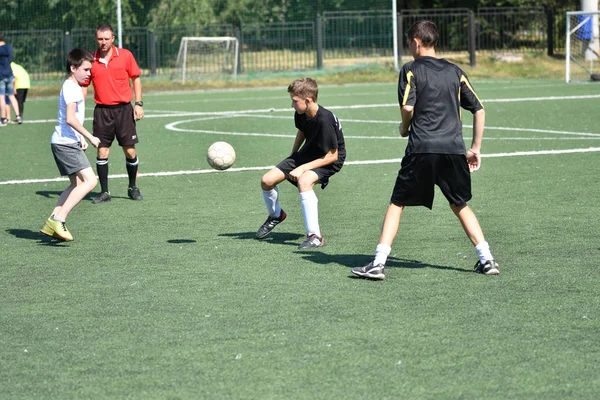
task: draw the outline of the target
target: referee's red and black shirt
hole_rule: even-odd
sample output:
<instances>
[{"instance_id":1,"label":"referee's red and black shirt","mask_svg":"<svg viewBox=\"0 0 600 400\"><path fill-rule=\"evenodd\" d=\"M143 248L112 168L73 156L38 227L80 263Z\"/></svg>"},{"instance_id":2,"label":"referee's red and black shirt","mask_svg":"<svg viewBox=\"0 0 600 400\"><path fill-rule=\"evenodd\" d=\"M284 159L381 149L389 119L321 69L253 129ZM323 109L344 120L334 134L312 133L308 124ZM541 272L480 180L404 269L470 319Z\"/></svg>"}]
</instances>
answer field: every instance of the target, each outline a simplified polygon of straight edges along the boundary
<instances>
[{"instance_id":1,"label":"referee's red and black shirt","mask_svg":"<svg viewBox=\"0 0 600 400\"><path fill-rule=\"evenodd\" d=\"M406 154L421 153L454 154L465 154L465 146L462 134L462 114L461 107L473 113L483 108L465 73L457 66L444 59L426 56L404 64L399 76L398 89L398 98L400 106L409 105L415 106L411 123Z\"/></svg>"},{"instance_id":2,"label":"referee's red and black shirt","mask_svg":"<svg viewBox=\"0 0 600 400\"><path fill-rule=\"evenodd\" d=\"M102 57L101 59L97 50L93 55L94 59L92 64L91 75L90 79L81 85L85 87L92 83L94 87L94 99L96 104L107 105L115 105L123 103L130 103L133 97L129 79L135 78L141 75L141 71L133 55L129 50L113 46L111 58L106 62Z\"/></svg>"}]
</instances>

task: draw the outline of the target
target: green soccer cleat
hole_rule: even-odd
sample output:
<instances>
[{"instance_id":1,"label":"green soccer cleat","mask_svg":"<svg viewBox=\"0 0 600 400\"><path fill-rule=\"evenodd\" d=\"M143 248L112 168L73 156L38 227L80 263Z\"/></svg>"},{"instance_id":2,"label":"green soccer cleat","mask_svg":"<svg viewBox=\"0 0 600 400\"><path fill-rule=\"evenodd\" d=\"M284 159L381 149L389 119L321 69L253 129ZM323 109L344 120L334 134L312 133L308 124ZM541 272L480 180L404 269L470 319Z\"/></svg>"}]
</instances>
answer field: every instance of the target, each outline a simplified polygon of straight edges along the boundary
<instances>
[{"instance_id":1,"label":"green soccer cleat","mask_svg":"<svg viewBox=\"0 0 600 400\"><path fill-rule=\"evenodd\" d=\"M45 224L44 224L42 228L38 231L41 233L47 236L54 238L59 239L58 235L49 227Z\"/></svg>"},{"instance_id":2,"label":"green soccer cleat","mask_svg":"<svg viewBox=\"0 0 600 400\"><path fill-rule=\"evenodd\" d=\"M45 225L52 230L55 234L55 238L66 241L72 241L73 237L67 228L65 223L60 221L55 220L51 217L47 219Z\"/></svg>"}]
</instances>

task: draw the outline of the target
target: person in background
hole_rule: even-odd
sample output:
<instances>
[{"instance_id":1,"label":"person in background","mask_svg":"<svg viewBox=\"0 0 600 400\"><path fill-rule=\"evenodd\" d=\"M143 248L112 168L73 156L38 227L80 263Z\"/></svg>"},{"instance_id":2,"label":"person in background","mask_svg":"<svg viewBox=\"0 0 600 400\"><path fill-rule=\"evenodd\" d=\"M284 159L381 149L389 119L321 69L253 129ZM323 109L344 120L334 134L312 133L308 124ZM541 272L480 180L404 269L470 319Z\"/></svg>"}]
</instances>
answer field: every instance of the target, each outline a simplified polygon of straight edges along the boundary
<instances>
[{"instance_id":1,"label":"person in background","mask_svg":"<svg viewBox=\"0 0 600 400\"><path fill-rule=\"evenodd\" d=\"M14 62L11 62L11 69L13 73L14 79L14 83L15 95L20 115L21 118L16 122L21 124L23 119L24 111L24 104L26 101L27 95L30 88L30 77L28 73L24 67Z\"/></svg>"},{"instance_id":2,"label":"person in background","mask_svg":"<svg viewBox=\"0 0 600 400\"><path fill-rule=\"evenodd\" d=\"M11 45L5 42L4 34L0 31L0 114L3 114L6 106L5 96L8 96L16 115L16 119L17 123L21 123L22 120L20 114L17 101L14 95L14 78L11 66L13 54ZM7 126L8 121L3 115L0 119L0 126Z\"/></svg>"}]
</instances>

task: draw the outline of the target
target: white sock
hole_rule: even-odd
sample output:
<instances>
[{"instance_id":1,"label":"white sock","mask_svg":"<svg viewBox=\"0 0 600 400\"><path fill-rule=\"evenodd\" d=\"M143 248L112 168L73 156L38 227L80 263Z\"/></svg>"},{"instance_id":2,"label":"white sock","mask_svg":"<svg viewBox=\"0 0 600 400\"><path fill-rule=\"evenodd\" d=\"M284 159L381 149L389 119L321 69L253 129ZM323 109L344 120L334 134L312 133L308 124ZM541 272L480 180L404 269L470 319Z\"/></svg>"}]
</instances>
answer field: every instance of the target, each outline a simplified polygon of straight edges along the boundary
<instances>
[{"instance_id":1,"label":"white sock","mask_svg":"<svg viewBox=\"0 0 600 400\"><path fill-rule=\"evenodd\" d=\"M382 264L385 265L387 258L391 252L391 247L385 244L378 244L376 248L376 252L374 261L374 265Z\"/></svg>"},{"instance_id":2,"label":"white sock","mask_svg":"<svg viewBox=\"0 0 600 400\"><path fill-rule=\"evenodd\" d=\"M479 258L480 262L483 264L487 263L486 262L494 259L491 253L488 242L487 241L483 241L478 244L475 248L476 253Z\"/></svg>"},{"instance_id":3,"label":"white sock","mask_svg":"<svg viewBox=\"0 0 600 400\"><path fill-rule=\"evenodd\" d=\"M64 220L59 218L55 215L51 217L53 218L53 220L57 221L62 222L64 223L65 221Z\"/></svg>"},{"instance_id":4,"label":"white sock","mask_svg":"<svg viewBox=\"0 0 600 400\"><path fill-rule=\"evenodd\" d=\"M316 234L317 236L321 237L318 219L318 199L313 189L310 191L300 193L301 204L305 223L306 230L308 235Z\"/></svg>"},{"instance_id":5,"label":"white sock","mask_svg":"<svg viewBox=\"0 0 600 400\"><path fill-rule=\"evenodd\" d=\"M276 186L274 189L267 191L263 190L262 192L267 211L271 217L279 217L281 214L281 209L280 205L278 201L278 189Z\"/></svg>"}]
</instances>

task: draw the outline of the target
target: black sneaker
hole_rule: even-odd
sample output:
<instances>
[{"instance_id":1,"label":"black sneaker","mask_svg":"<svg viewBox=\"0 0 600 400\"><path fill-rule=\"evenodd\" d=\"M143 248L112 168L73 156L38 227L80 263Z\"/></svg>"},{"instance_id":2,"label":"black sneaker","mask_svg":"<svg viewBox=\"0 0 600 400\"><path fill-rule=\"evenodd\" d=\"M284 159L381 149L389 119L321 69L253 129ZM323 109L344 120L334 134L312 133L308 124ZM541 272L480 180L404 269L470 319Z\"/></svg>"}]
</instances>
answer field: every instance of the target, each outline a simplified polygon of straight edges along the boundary
<instances>
[{"instance_id":1,"label":"black sneaker","mask_svg":"<svg viewBox=\"0 0 600 400\"><path fill-rule=\"evenodd\" d=\"M475 264L474 268L474 272L483 274L488 275L497 275L500 273L499 270L499 265L493 260L488 260L485 264L481 264L480 260Z\"/></svg>"},{"instance_id":2,"label":"black sneaker","mask_svg":"<svg viewBox=\"0 0 600 400\"><path fill-rule=\"evenodd\" d=\"M95 197L92 201L93 204L99 204L109 202L111 201L111 196L109 192L101 192L100 194Z\"/></svg>"},{"instance_id":3,"label":"black sneaker","mask_svg":"<svg viewBox=\"0 0 600 400\"><path fill-rule=\"evenodd\" d=\"M298 246L299 249L308 249L313 248L320 247L324 246L324 242L322 237L320 237L315 234L310 234L312 235L308 235L306 239L303 243Z\"/></svg>"},{"instance_id":4,"label":"black sneaker","mask_svg":"<svg viewBox=\"0 0 600 400\"><path fill-rule=\"evenodd\" d=\"M266 237L275 227L277 225L285 220L287 215L282 209L279 218L269 216L259 229L256 234L256 239L262 239Z\"/></svg>"},{"instance_id":5,"label":"black sneaker","mask_svg":"<svg viewBox=\"0 0 600 400\"><path fill-rule=\"evenodd\" d=\"M23 122L22 118L21 116L17 116L16 119L16 123L18 124L22 124Z\"/></svg>"},{"instance_id":6,"label":"black sneaker","mask_svg":"<svg viewBox=\"0 0 600 400\"><path fill-rule=\"evenodd\" d=\"M385 269L384 264L380 264L374 265L373 261L368 264L368 265L361 267L354 268L350 271L354 274L361 277L372 279L382 280L385 279L384 269Z\"/></svg>"},{"instance_id":7,"label":"black sneaker","mask_svg":"<svg viewBox=\"0 0 600 400\"><path fill-rule=\"evenodd\" d=\"M139 190L136 186L132 187L129 187L128 190L128 196L133 200L143 200L143 196L141 194Z\"/></svg>"}]
</instances>

